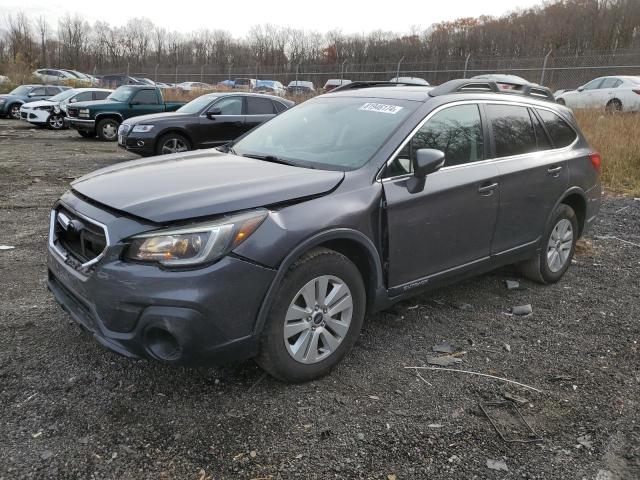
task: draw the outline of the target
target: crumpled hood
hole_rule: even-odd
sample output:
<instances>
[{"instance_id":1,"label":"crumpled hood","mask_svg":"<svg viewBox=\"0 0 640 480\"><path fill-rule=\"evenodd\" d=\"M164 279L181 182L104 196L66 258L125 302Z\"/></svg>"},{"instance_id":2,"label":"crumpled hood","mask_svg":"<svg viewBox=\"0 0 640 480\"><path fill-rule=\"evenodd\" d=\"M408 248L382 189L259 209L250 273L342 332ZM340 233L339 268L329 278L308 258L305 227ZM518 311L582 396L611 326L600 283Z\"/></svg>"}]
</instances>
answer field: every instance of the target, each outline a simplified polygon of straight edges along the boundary
<instances>
[{"instance_id":1,"label":"crumpled hood","mask_svg":"<svg viewBox=\"0 0 640 480\"><path fill-rule=\"evenodd\" d=\"M284 202L306 197L321 195L334 189L344 178L344 172L316 170L268 162L219 152L215 150L200 150L122 163L96 171L71 183L73 190L103 205L158 223L209 216Z\"/></svg>"},{"instance_id":2,"label":"crumpled hood","mask_svg":"<svg viewBox=\"0 0 640 480\"><path fill-rule=\"evenodd\" d=\"M24 105L28 108L31 109L42 106L52 106L59 105L59 102L54 102L47 100L40 100L36 101L30 102Z\"/></svg>"}]
</instances>

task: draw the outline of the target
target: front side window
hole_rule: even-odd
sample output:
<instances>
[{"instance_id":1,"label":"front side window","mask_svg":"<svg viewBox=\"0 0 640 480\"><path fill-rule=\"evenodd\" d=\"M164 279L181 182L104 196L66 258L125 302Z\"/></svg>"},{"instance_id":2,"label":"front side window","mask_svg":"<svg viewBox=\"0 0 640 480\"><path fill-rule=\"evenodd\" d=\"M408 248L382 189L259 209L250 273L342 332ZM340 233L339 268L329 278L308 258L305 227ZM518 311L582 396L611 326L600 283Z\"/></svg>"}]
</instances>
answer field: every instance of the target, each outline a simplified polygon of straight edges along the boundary
<instances>
[{"instance_id":1,"label":"front side window","mask_svg":"<svg viewBox=\"0 0 640 480\"><path fill-rule=\"evenodd\" d=\"M210 95L203 95L194 99L178 109L177 112L191 114L195 114L201 111L217 98L215 95L208 94Z\"/></svg>"},{"instance_id":2,"label":"front side window","mask_svg":"<svg viewBox=\"0 0 640 480\"><path fill-rule=\"evenodd\" d=\"M536 139L527 107L512 105L487 104L486 109L489 116L493 132L497 157L505 157L524 154L537 151L537 146Z\"/></svg>"},{"instance_id":3,"label":"front side window","mask_svg":"<svg viewBox=\"0 0 640 480\"><path fill-rule=\"evenodd\" d=\"M133 98L131 102L143 105L151 105L158 104L158 98L155 90L140 90Z\"/></svg>"},{"instance_id":4,"label":"front side window","mask_svg":"<svg viewBox=\"0 0 640 480\"><path fill-rule=\"evenodd\" d=\"M565 121L556 114L547 110L537 109L538 113L541 117L552 139L555 148L562 148L568 146L574 142L577 137L576 132L570 127L566 121Z\"/></svg>"},{"instance_id":5,"label":"front side window","mask_svg":"<svg viewBox=\"0 0 640 480\"><path fill-rule=\"evenodd\" d=\"M247 97L247 115L259 115L274 114L274 108L272 103L270 99L265 98L255 97Z\"/></svg>"},{"instance_id":6,"label":"front side window","mask_svg":"<svg viewBox=\"0 0 640 480\"><path fill-rule=\"evenodd\" d=\"M46 95L51 96L59 94L62 90L60 88L56 87L46 87L45 92L46 90Z\"/></svg>"},{"instance_id":7,"label":"front side window","mask_svg":"<svg viewBox=\"0 0 640 480\"><path fill-rule=\"evenodd\" d=\"M225 97L220 100L214 104L214 108L219 108L221 111L220 115L242 115L242 97Z\"/></svg>"},{"instance_id":8,"label":"front side window","mask_svg":"<svg viewBox=\"0 0 640 480\"><path fill-rule=\"evenodd\" d=\"M96 100L103 100L107 98L109 96L110 92L104 91L94 91L93 94L93 99Z\"/></svg>"}]
</instances>

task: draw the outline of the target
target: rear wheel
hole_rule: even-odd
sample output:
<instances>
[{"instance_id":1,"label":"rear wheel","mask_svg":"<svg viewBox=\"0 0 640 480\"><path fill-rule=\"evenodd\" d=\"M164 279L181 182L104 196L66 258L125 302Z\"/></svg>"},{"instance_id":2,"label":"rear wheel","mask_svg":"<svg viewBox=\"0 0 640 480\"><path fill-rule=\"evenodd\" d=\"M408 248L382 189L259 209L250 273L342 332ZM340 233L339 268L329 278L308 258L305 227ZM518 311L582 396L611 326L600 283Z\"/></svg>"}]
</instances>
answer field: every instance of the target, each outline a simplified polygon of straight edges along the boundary
<instances>
[{"instance_id":1,"label":"rear wheel","mask_svg":"<svg viewBox=\"0 0 640 480\"><path fill-rule=\"evenodd\" d=\"M84 138L94 138L96 135L97 134L93 131L79 130L77 130L80 136L81 136Z\"/></svg>"},{"instance_id":2,"label":"rear wheel","mask_svg":"<svg viewBox=\"0 0 640 480\"><path fill-rule=\"evenodd\" d=\"M608 113L616 113L621 112L623 108L622 103L620 100L616 99L611 99L607 104L604 110Z\"/></svg>"},{"instance_id":3,"label":"rear wheel","mask_svg":"<svg viewBox=\"0 0 640 480\"><path fill-rule=\"evenodd\" d=\"M64 120L62 116L57 114L53 114L51 115L50 115L47 121L47 126L52 129L55 130L60 130L64 128Z\"/></svg>"},{"instance_id":4,"label":"rear wheel","mask_svg":"<svg viewBox=\"0 0 640 480\"><path fill-rule=\"evenodd\" d=\"M10 106L8 117L14 119L19 120L21 117L20 111L21 105L19 104L14 104Z\"/></svg>"},{"instance_id":5,"label":"rear wheel","mask_svg":"<svg viewBox=\"0 0 640 480\"><path fill-rule=\"evenodd\" d=\"M365 315L366 296L363 280L356 266L342 254L320 247L304 255L287 272L277 293L262 334L260 355L256 360L261 367L277 379L288 382L300 382L312 380L327 374L349 351L358 337Z\"/></svg>"},{"instance_id":6,"label":"rear wheel","mask_svg":"<svg viewBox=\"0 0 640 480\"><path fill-rule=\"evenodd\" d=\"M570 265L575 251L575 245L578 238L579 227L574 209L565 204L561 204L556 208L550 223L542 237L540 251L535 257L521 264L522 273L526 277L541 284L551 284L560 280Z\"/></svg>"},{"instance_id":7,"label":"rear wheel","mask_svg":"<svg viewBox=\"0 0 640 480\"><path fill-rule=\"evenodd\" d=\"M109 118L98 121L96 129L98 138L103 141L115 141L117 137L117 133L118 129L120 123L114 119Z\"/></svg>"},{"instance_id":8,"label":"rear wheel","mask_svg":"<svg viewBox=\"0 0 640 480\"><path fill-rule=\"evenodd\" d=\"M191 150L191 145L187 138L177 133L169 133L169 134L162 136L159 140L156 146L156 154L159 155L183 152Z\"/></svg>"}]
</instances>

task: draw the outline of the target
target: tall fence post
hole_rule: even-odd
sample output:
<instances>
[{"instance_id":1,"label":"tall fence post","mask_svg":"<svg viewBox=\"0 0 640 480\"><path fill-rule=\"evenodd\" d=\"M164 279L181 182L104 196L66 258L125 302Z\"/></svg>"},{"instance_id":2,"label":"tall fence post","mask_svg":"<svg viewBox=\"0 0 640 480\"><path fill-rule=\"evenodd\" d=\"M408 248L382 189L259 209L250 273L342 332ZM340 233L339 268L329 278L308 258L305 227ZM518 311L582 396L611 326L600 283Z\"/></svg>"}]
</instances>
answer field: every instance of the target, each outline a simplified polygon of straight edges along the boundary
<instances>
[{"instance_id":1,"label":"tall fence post","mask_svg":"<svg viewBox=\"0 0 640 480\"><path fill-rule=\"evenodd\" d=\"M200 72L200 82L203 83L204 83L203 79L204 75L204 69L206 65L207 64L203 64L201 67Z\"/></svg>"},{"instance_id":2,"label":"tall fence post","mask_svg":"<svg viewBox=\"0 0 640 480\"><path fill-rule=\"evenodd\" d=\"M128 60L127 65L127 76L130 76L130 63Z\"/></svg>"},{"instance_id":3,"label":"tall fence post","mask_svg":"<svg viewBox=\"0 0 640 480\"><path fill-rule=\"evenodd\" d=\"M345 65L348 59L345 59L342 63L341 68L340 81L340 85L342 85L343 79L344 77Z\"/></svg>"},{"instance_id":4,"label":"tall fence post","mask_svg":"<svg viewBox=\"0 0 640 480\"><path fill-rule=\"evenodd\" d=\"M230 62L228 66L228 79L230 83L231 81L231 72L233 64L233 62Z\"/></svg>"},{"instance_id":5,"label":"tall fence post","mask_svg":"<svg viewBox=\"0 0 640 480\"><path fill-rule=\"evenodd\" d=\"M157 82L158 80L158 72L159 64L156 64L154 71L154 82Z\"/></svg>"},{"instance_id":6,"label":"tall fence post","mask_svg":"<svg viewBox=\"0 0 640 480\"><path fill-rule=\"evenodd\" d=\"M300 64L298 64L296 65L295 80L295 85L297 88L298 84L298 80L299 68Z\"/></svg>"},{"instance_id":7,"label":"tall fence post","mask_svg":"<svg viewBox=\"0 0 640 480\"><path fill-rule=\"evenodd\" d=\"M400 73L400 67L405 57L403 55L398 62L397 64L396 77L396 83L400 82L399 81Z\"/></svg>"},{"instance_id":8,"label":"tall fence post","mask_svg":"<svg viewBox=\"0 0 640 480\"><path fill-rule=\"evenodd\" d=\"M178 66L176 63L175 70L175 85L179 84L178 83Z\"/></svg>"},{"instance_id":9,"label":"tall fence post","mask_svg":"<svg viewBox=\"0 0 640 480\"><path fill-rule=\"evenodd\" d=\"M554 50L552 49L551 48L544 58L541 75L540 81L540 85L544 85L544 82L547 65L548 59Z\"/></svg>"},{"instance_id":10,"label":"tall fence post","mask_svg":"<svg viewBox=\"0 0 640 480\"><path fill-rule=\"evenodd\" d=\"M466 57L465 62L463 78L466 79L467 77L467 73L469 60L471 55L469 52Z\"/></svg>"}]
</instances>

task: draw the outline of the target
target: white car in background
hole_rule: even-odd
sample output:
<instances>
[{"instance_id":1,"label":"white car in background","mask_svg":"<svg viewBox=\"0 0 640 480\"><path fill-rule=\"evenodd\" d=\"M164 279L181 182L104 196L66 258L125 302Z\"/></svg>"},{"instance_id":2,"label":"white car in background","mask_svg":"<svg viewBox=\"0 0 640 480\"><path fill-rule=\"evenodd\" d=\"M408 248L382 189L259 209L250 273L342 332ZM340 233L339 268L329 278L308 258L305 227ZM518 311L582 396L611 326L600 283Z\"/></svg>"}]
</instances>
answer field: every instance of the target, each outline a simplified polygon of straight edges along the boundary
<instances>
[{"instance_id":1,"label":"white car in background","mask_svg":"<svg viewBox=\"0 0 640 480\"><path fill-rule=\"evenodd\" d=\"M575 90L570 90L562 92L556 95L556 101L561 104L574 109L584 109L588 108L597 109L603 109L609 112L630 111L640 111L640 77L634 76L608 76L606 77L600 77L593 80Z\"/></svg>"},{"instance_id":2,"label":"white car in background","mask_svg":"<svg viewBox=\"0 0 640 480\"><path fill-rule=\"evenodd\" d=\"M176 85L176 88L179 90L188 92L194 90L208 90L213 88L209 85L201 82L183 82Z\"/></svg>"},{"instance_id":3,"label":"white car in background","mask_svg":"<svg viewBox=\"0 0 640 480\"><path fill-rule=\"evenodd\" d=\"M65 127L64 121L67 105L79 102L99 100L104 100L113 90L98 88L78 88L66 90L46 100L37 101L23 104L20 109L20 115L21 119L37 126L50 128L55 130L59 130Z\"/></svg>"}]
</instances>

